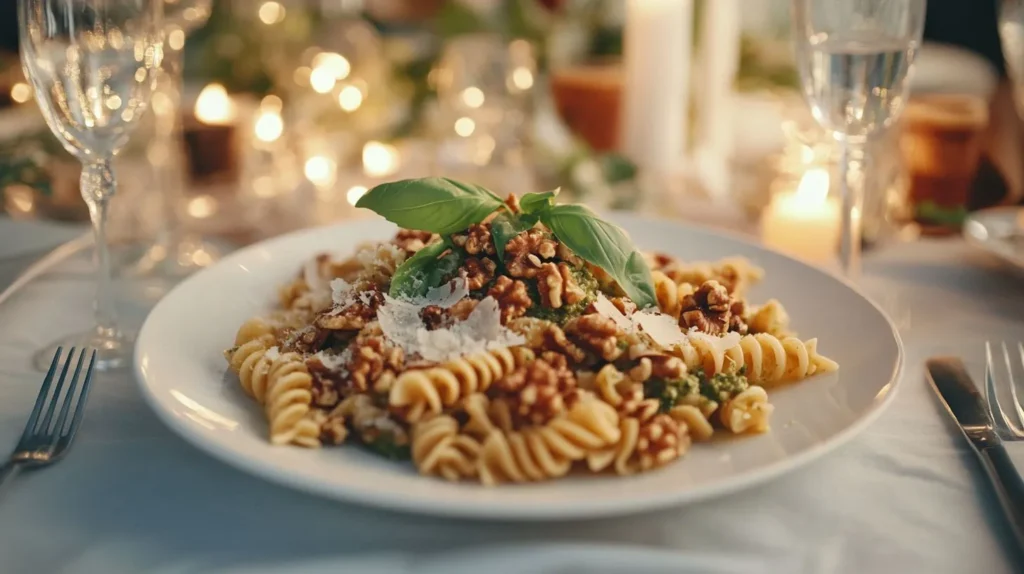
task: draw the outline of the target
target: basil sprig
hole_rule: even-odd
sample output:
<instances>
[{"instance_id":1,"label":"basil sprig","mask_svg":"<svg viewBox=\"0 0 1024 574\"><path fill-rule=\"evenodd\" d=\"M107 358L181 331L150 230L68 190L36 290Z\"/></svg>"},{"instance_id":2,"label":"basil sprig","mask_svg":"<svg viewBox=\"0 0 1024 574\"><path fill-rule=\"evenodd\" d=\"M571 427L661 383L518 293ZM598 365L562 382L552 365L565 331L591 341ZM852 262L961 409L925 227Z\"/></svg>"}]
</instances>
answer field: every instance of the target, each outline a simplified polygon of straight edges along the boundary
<instances>
[{"instance_id":1,"label":"basil sprig","mask_svg":"<svg viewBox=\"0 0 1024 574\"><path fill-rule=\"evenodd\" d=\"M563 243L578 256L608 273L640 309L655 306L656 300L651 273L642 255L635 249L623 230L617 226L603 220L583 205L566 204L554 206L540 213L540 219L554 234L559 241Z\"/></svg>"},{"instance_id":2,"label":"basil sprig","mask_svg":"<svg viewBox=\"0 0 1024 574\"><path fill-rule=\"evenodd\" d=\"M504 205L503 201L492 192L480 186L459 182L445 178L424 178L397 181L376 186L361 197L355 206L368 208L403 228L426 231L443 235L448 235L465 230L472 224L481 222L489 215Z\"/></svg>"},{"instance_id":3,"label":"basil sprig","mask_svg":"<svg viewBox=\"0 0 1024 574\"><path fill-rule=\"evenodd\" d=\"M393 297L400 298L424 297L430 289L440 286L444 278L453 275L462 262L459 253L454 250L445 256L440 255L451 247L446 241L440 241L426 246L419 250L396 269L392 278L388 294Z\"/></svg>"},{"instance_id":4,"label":"basil sprig","mask_svg":"<svg viewBox=\"0 0 1024 574\"><path fill-rule=\"evenodd\" d=\"M651 273L643 258L620 228L599 218L594 212L581 205L554 205L558 190L525 194L520 201L521 214L512 213L498 196L483 187L443 178L405 180L379 185L367 192L355 205L370 209L403 228L427 231L446 236L466 230L471 225L483 221L498 209L506 208L491 222L491 233L499 260L504 261L504 248L509 240L532 227L539 221L544 223L561 242L583 259L607 272L640 308L657 305ZM426 246L402 264L395 272L389 292L392 296L422 296L431 288L439 286L443 278L452 275L462 262L458 249L445 256L440 255L452 245L444 241Z\"/></svg>"}]
</instances>

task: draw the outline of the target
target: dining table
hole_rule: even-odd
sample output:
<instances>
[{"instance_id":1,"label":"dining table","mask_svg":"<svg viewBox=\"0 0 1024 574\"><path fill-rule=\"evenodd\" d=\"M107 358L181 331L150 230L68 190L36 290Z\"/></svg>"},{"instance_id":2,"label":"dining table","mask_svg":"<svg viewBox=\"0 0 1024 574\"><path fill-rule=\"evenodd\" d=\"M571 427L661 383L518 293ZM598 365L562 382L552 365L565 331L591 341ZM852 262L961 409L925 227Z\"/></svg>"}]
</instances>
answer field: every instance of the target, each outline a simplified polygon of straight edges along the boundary
<instances>
[{"instance_id":1,"label":"dining table","mask_svg":"<svg viewBox=\"0 0 1024 574\"><path fill-rule=\"evenodd\" d=\"M984 342L1024 342L1024 276L954 236L882 242L865 253L860 287L888 312L903 341L905 365L892 405L867 429L834 452L761 485L697 503L608 518L560 521L463 520L393 512L314 496L267 482L208 456L172 432L149 410L130 371L97 375L77 440L65 459L51 467L21 473L0 490L0 569L1 573L391 572L659 572L857 574L867 573L994 574L1024 572L1024 560L976 457L925 380L924 361L937 354L961 357L977 382L984 375ZM61 336L90 326L93 279L87 250L49 270L0 305L0 448L14 448L43 379L31 362L34 353ZM86 231L82 225L0 219L0 289L9 284L44 251ZM124 275L114 282L122 323L136 330L167 287ZM1007 447L1024 471L1024 443ZM217 317L195 316L193 321L218 321Z\"/></svg>"}]
</instances>

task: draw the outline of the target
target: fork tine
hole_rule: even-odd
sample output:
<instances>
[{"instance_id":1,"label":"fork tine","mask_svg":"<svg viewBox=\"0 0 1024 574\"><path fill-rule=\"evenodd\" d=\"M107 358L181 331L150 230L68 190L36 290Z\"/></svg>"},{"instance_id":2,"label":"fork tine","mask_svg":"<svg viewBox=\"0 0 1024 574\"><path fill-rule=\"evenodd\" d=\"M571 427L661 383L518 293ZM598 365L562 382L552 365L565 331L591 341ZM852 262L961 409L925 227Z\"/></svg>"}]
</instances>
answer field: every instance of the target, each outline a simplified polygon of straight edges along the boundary
<instances>
[{"instance_id":1,"label":"fork tine","mask_svg":"<svg viewBox=\"0 0 1024 574\"><path fill-rule=\"evenodd\" d=\"M1006 365L1011 396L1013 403L1013 409L1017 417L1017 422L1012 424L1014 432L1019 435L1024 431L1020 427L1022 419L1020 402L1018 398L1016 382L1014 378L1011 357L1004 340L1001 344Z\"/></svg>"},{"instance_id":2,"label":"fork tine","mask_svg":"<svg viewBox=\"0 0 1024 574\"><path fill-rule=\"evenodd\" d=\"M70 368L73 361L76 348L72 347L67 356L55 389L50 400L45 416L36 431L43 434L48 434L48 430L54 414Z\"/></svg>"},{"instance_id":3,"label":"fork tine","mask_svg":"<svg viewBox=\"0 0 1024 574\"><path fill-rule=\"evenodd\" d=\"M23 441L32 436L35 425L45 403L51 383L60 359L63 349L58 347L53 360L48 370L42 386L40 390L32 412L24 430L21 440Z\"/></svg>"},{"instance_id":4,"label":"fork tine","mask_svg":"<svg viewBox=\"0 0 1024 574\"><path fill-rule=\"evenodd\" d=\"M988 401L989 411L998 428L1012 431L1012 426L1003 409L1000 402L998 390L996 386L995 363L992 355L990 342L986 342L986 371L985 375L986 383L986 397Z\"/></svg>"},{"instance_id":5,"label":"fork tine","mask_svg":"<svg viewBox=\"0 0 1024 574\"><path fill-rule=\"evenodd\" d=\"M80 424L84 414L86 402L92 385L94 371L94 367L97 351L93 350L86 373L86 377L77 403L75 407L75 412L69 426L60 436L64 444L69 444L74 437Z\"/></svg>"},{"instance_id":6,"label":"fork tine","mask_svg":"<svg viewBox=\"0 0 1024 574\"><path fill-rule=\"evenodd\" d=\"M1018 397L1016 383L1014 380L1012 388L1012 394L1015 408L1018 420L1023 429L1024 427L1024 407ZM1024 344L1018 342L1018 354L1021 361L1021 366L1024 367Z\"/></svg>"},{"instance_id":7,"label":"fork tine","mask_svg":"<svg viewBox=\"0 0 1024 574\"><path fill-rule=\"evenodd\" d=\"M86 354L85 349L83 349L79 356L75 370L67 393L64 399L58 419L53 428L53 432L56 436L60 434L64 426L70 411L70 407L75 395L78 384L81 371Z\"/></svg>"}]
</instances>

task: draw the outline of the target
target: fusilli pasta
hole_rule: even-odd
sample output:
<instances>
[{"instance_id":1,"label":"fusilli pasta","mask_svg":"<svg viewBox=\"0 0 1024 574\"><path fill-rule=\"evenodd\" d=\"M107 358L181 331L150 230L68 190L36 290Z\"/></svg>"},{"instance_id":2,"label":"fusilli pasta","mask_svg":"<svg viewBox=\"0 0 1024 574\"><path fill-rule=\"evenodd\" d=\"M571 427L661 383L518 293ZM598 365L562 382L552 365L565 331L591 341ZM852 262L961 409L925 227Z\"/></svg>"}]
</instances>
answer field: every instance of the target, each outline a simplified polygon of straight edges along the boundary
<instances>
[{"instance_id":1,"label":"fusilli pasta","mask_svg":"<svg viewBox=\"0 0 1024 574\"><path fill-rule=\"evenodd\" d=\"M804 342L794 337L778 338L765 332L741 337L736 345L722 346L720 338L698 333L688 333L688 344L674 347L671 352L683 359L689 369L700 369L708 375L719 373L734 373L745 367L746 376L751 383L773 384L786 381L796 381L820 372L830 372L838 369L838 365L832 360L817 353L815 338Z\"/></svg>"},{"instance_id":2,"label":"fusilli pasta","mask_svg":"<svg viewBox=\"0 0 1024 574\"><path fill-rule=\"evenodd\" d=\"M458 422L452 417L447 415L440 415L420 421L413 426L412 441L412 459L420 473L427 475L437 475L452 481L476 477L481 446L476 439L467 434L460 434Z\"/></svg>"},{"instance_id":3,"label":"fusilli pasta","mask_svg":"<svg viewBox=\"0 0 1024 574\"><path fill-rule=\"evenodd\" d=\"M409 423L415 422L427 415L440 414L444 407L451 407L461 398L480 391L485 391L494 381L534 358L534 353L527 348L514 347L498 349L450 361L441 366L418 370L409 370L399 375L392 385L389 395L389 404Z\"/></svg>"},{"instance_id":4,"label":"fusilli pasta","mask_svg":"<svg viewBox=\"0 0 1024 574\"><path fill-rule=\"evenodd\" d=\"M270 439L273 444L281 444L292 443L304 446L319 446L320 427L315 418L310 416L312 397L312 379L300 355L296 353L284 353L273 361L266 379L267 383L265 399L265 408L270 426Z\"/></svg>"}]
</instances>

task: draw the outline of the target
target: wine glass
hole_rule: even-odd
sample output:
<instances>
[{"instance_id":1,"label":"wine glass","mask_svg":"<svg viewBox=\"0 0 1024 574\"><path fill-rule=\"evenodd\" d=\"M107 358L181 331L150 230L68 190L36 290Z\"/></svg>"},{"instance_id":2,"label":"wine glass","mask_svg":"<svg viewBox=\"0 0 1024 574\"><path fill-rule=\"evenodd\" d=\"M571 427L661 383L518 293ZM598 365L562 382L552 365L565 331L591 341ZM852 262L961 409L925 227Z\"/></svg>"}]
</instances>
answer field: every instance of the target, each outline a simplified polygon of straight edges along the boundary
<instances>
[{"instance_id":1,"label":"wine glass","mask_svg":"<svg viewBox=\"0 0 1024 574\"><path fill-rule=\"evenodd\" d=\"M183 227L184 177L185 164L182 142L181 101L183 89L183 55L187 35L203 25L211 15L212 0L152 0L163 4L163 20L166 39L164 51L165 57L158 79L153 107L154 119L154 136L148 145L148 154L155 174L157 191L162 197L162 221L153 244L133 267L132 272L137 275L173 280L187 275L217 258L218 250L199 238L184 233Z\"/></svg>"},{"instance_id":2,"label":"wine glass","mask_svg":"<svg viewBox=\"0 0 1024 574\"><path fill-rule=\"evenodd\" d=\"M1003 54L1008 74L1013 84L1014 99L1018 115L1024 118L1024 0L1000 0L998 19L999 31Z\"/></svg>"},{"instance_id":3,"label":"wine glass","mask_svg":"<svg viewBox=\"0 0 1024 574\"><path fill-rule=\"evenodd\" d=\"M840 246L840 262L846 275L853 280L859 277L865 172L868 161L865 151L868 140L881 134L898 120L909 95L909 74L923 33L926 0L792 0L792 11L796 58L804 94L815 120L837 140L840 150L839 162L842 206L842 232Z\"/></svg>"},{"instance_id":4,"label":"wine glass","mask_svg":"<svg viewBox=\"0 0 1024 574\"><path fill-rule=\"evenodd\" d=\"M131 349L131 338L118 328L110 288L110 263L106 234L108 205L117 188L111 160L127 143L129 136L148 106L156 75L163 56L162 4L151 0L18 0L20 51L25 75L31 82L46 123L63 146L82 163L81 193L89 209L94 233L97 280L94 308L96 326L91 330L56 343L65 346L90 346L98 349L96 368L106 371L120 368L128 362ZM52 347L39 352L36 360L54 355Z\"/></svg>"}]
</instances>

